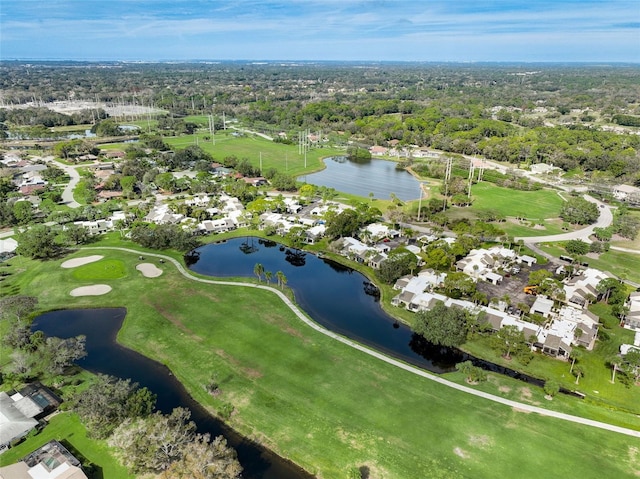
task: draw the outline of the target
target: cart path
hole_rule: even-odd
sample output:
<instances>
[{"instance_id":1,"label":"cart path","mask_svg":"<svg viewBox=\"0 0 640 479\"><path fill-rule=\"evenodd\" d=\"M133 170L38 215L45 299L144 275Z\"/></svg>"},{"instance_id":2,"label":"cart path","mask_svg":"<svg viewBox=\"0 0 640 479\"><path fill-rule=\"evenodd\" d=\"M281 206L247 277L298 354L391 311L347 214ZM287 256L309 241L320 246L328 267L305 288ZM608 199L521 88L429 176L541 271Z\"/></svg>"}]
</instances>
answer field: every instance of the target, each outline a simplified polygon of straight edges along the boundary
<instances>
[{"instance_id":1,"label":"cart path","mask_svg":"<svg viewBox=\"0 0 640 479\"><path fill-rule=\"evenodd\" d=\"M171 262L184 277L191 280L209 284L254 288L266 290L278 295L283 302L292 310L297 317L309 327L322 334L380 360L416 375L436 382L451 388L523 411L536 413L542 415L602 429L635 437L640 438L640 431L622 427L551 410L507 399L447 380L431 373L395 359L322 327L310 319L280 290L270 286L257 284L218 280L211 280L197 277L188 272L180 262L171 257L155 253L149 253L121 247L82 247L80 251L89 250L115 250L162 259Z\"/></svg>"}]
</instances>

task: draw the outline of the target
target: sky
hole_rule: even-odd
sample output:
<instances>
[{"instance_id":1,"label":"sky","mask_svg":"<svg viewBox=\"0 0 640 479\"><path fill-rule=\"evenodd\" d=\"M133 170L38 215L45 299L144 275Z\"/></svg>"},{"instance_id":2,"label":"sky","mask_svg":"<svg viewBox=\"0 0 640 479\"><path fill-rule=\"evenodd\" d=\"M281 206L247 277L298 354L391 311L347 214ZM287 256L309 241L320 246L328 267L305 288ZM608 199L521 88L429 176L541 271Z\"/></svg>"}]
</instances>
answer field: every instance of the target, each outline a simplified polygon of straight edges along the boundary
<instances>
[{"instance_id":1,"label":"sky","mask_svg":"<svg viewBox=\"0 0 640 479\"><path fill-rule=\"evenodd\" d=\"M640 62L640 0L261 0L0 0L0 59L41 60L139 61L204 60L415 61L448 62Z\"/></svg>"}]
</instances>

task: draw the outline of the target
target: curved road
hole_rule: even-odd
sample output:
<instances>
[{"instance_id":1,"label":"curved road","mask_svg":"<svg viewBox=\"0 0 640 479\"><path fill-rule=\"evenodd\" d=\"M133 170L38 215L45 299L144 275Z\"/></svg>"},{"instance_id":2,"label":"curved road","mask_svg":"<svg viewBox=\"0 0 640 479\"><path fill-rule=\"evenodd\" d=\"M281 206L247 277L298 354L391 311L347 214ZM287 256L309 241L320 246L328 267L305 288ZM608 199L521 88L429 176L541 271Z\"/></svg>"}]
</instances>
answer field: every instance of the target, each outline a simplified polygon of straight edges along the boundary
<instances>
[{"instance_id":1,"label":"curved road","mask_svg":"<svg viewBox=\"0 0 640 479\"><path fill-rule=\"evenodd\" d=\"M82 250L116 250L163 259L172 263L185 278L195 281L211 284L256 288L269 291L279 296L282 301L292 310L301 321L314 330L344 344L401 369L457 390L523 411L537 413L541 415L590 426L635 437L640 438L640 431L621 427L597 421L550 410L511 400L473 389L473 388L455 383L390 357L363 345L325 329L311 320L281 291L270 286L230 281L210 280L194 276L185 269L182 264L173 258L159 254L142 252L127 248L113 247L83 247Z\"/></svg>"},{"instance_id":2,"label":"curved road","mask_svg":"<svg viewBox=\"0 0 640 479\"><path fill-rule=\"evenodd\" d=\"M62 163L53 159L53 157L47 157L42 160L53 163L58 167L64 170L66 174L70 177L70 180L63 191L62 198L65 204L72 208L77 208L81 206L79 203L74 200L73 191L80 180L80 176L75 167Z\"/></svg>"}]
</instances>

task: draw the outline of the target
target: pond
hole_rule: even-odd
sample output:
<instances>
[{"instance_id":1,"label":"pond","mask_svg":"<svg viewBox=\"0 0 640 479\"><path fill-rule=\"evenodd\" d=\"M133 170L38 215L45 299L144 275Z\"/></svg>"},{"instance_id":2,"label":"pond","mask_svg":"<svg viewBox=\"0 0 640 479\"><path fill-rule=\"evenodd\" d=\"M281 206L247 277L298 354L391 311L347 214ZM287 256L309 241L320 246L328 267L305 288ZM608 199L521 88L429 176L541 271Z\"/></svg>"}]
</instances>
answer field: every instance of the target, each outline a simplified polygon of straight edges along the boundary
<instances>
[{"instance_id":1,"label":"pond","mask_svg":"<svg viewBox=\"0 0 640 479\"><path fill-rule=\"evenodd\" d=\"M281 270L287 279L287 286L293 290L296 302L314 321L330 330L426 370L439 374L453 371L457 363L470 359L476 366L539 386L543 386L543 381L502 366L476 358L457 349L434 345L412 331L408 326L399 322L386 313L380 305L378 289L361 273L326 258L320 258L311 253L288 248L273 241L252 237L243 237L202 246L187 255L185 260L190 269L201 274L218 277L255 277L253 270L257 262L262 264L265 271L271 271L275 282L275 273Z\"/></svg>"},{"instance_id":2,"label":"pond","mask_svg":"<svg viewBox=\"0 0 640 479\"><path fill-rule=\"evenodd\" d=\"M253 271L256 263L262 264L265 270L273 273L273 282L277 271L283 272L299 306L315 321L330 330L351 338L423 368L438 373L452 371L457 363L464 359L459 351L432 345L413 334L410 328L386 314L379 304L378 290L360 273L333 261L300 250L292 250L272 241L251 237L245 237L202 246L186 259L190 269L198 273L219 277L255 277Z\"/></svg>"},{"instance_id":3,"label":"pond","mask_svg":"<svg viewBox=\"0 0 640 479\"><path fill-rule=\"evenodd\" d=\"M167 414L177 407L186 407L192 412L191 419L197 424L199 433L209 433L212 437L223 435L237 452L238 458L244 469L243 475L244 479L309 479L313 477L295 465L285 460L261 446L241 436L222 422L211 416L195 401L191 398L182 385L165 366L118 344L116 337L126 315L125 308L106 308L98 309L60 310L43 314L35 318L31 329L43 331L47 336L67 338L85 334L87 356L76 363L91 372L106 374L125 379L129 378L157 394L157 409Z\"/></svg>"},{"instance_id":4,"label":"pond","mask_svg":"<svg viewBox=\"0 0 640 479\"><path fill-rule=\"evenodd\" d=\"M338 191L366 197L372 192L376 199L390 199L392 193L402 201L417 200L420 196L420 182L405 170L396 168L397 162L376 159L360 162L351 161L344 157L339 156L324 159L325 169L319 172L298 177L298 181L306 182L311 184L333 188Z\"/></svg>"}]
</instances>

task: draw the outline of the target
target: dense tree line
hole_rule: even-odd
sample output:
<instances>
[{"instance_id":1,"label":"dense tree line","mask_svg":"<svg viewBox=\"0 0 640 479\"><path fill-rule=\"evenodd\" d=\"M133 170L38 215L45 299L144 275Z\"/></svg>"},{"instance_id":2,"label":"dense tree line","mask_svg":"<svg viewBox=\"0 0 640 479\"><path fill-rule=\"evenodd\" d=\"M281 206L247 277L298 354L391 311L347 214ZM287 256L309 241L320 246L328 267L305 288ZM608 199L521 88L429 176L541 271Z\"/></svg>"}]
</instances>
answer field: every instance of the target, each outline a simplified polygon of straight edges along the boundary
<instances>
[{"instance_id":1,"label":"dense tree line","mask_svg":"<svg viewBox=\"0 0 640 479\"><path fill-rule=\"evenodd\" d=\"M130 233L131 240L146 248L161 250L168 249L173 249L184 252L188 251L197 247L199 243L192 233L184 230L177 225L165 224L158 225L144 224L134 225Z\"/></svg>"}]
</instances>

